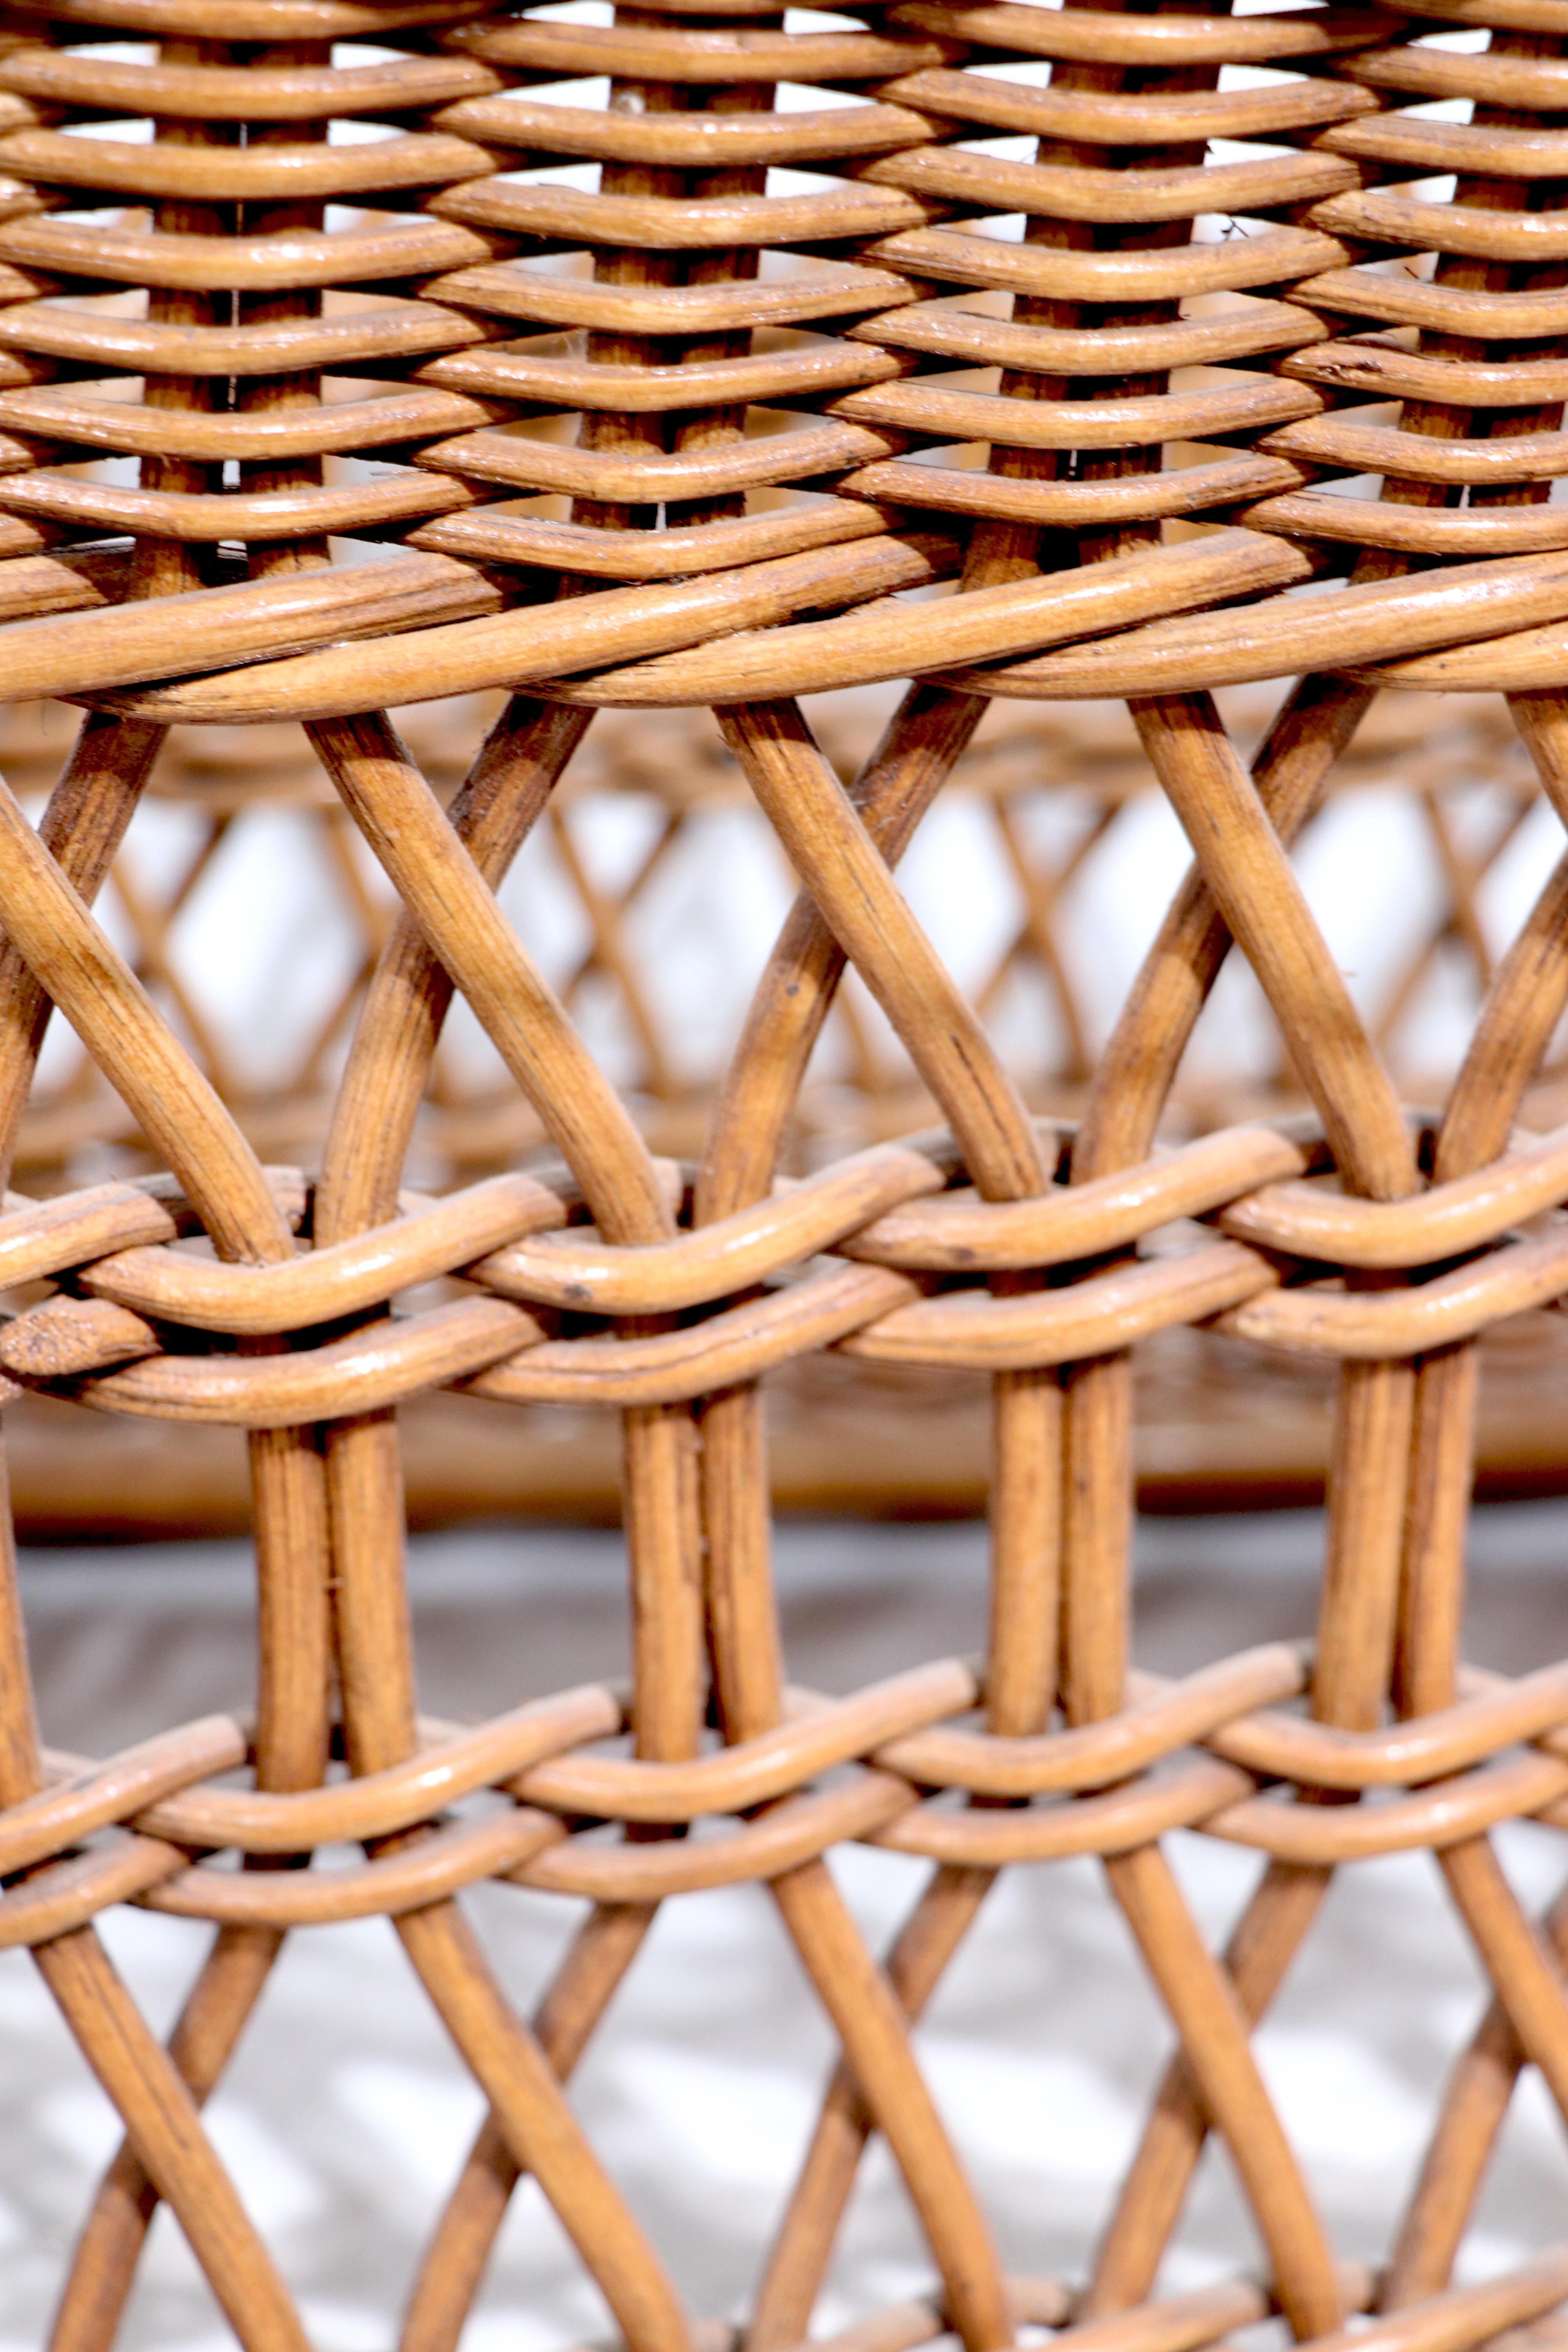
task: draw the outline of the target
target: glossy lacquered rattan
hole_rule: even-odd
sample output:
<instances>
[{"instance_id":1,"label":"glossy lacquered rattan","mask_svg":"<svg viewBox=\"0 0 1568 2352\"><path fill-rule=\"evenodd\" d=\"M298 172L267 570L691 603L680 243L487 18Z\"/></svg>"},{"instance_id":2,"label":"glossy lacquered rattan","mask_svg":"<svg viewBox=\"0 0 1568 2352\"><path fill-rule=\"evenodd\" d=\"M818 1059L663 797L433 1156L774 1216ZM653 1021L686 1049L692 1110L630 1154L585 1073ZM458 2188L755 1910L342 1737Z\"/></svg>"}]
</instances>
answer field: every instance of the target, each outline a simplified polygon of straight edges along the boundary
<instances>
[{"instance_id":1,"label":"glossy lacquered rattan","mask_svg":"<svg viewBox=\"0 0 1568 2352\"><path fill-rule=\"evenodd\" d=\"M1561 0L1441 0L1419 18L1333 8L1232 17L916 1L798 26L750 5L493 17L461 0L39 0L0 59L10 215L0 227L5 693L78 699L89 714L38 830L0 793L0 1119L13 1137L51 1001L120 1092L169 1176L9 1204L0 1233L5 1281L58 1285L5 1327L6 1376L113 1411L250 1432L261 1636L255 1720L208 1717L100 1765L40 1748L14 1598L0 1626L0 1937L26 1944L127 2128L69 2269L55 2343L79 2352L112 2338L155 2204L169 2201L247 2352L300 2352L300 2318L199 2121L289 1932L385 1914L491 2111L431 2241L404 2327L408 2352L454 2345L518 2176L532 2172L636 2352L687 2352L693 2322L561 2088L665 1899L736 1879L767 1887L844 2051L745 2326L752 2352L804 2337L868 2137L886 2135L931 2252L933 2299L867 2324L880 2352L949 2330L979 2352L1038 2322L1106 2352L1197 2347L1274 2308L1307 2336L1453 2352L1540 2320L1568 2295L1568 2252L1458 2290L1451 2269L1518 2074L1532 2063L1568 2109L1563 1915L1527 1916L1487 1833L1568 1804L1563 1669L1502 1683L1458 1662L1478 1335L1568 1290L1568 1136L1512 1131L1568 995L1566 860L1499 969L1447 1105L1401 1109L1286 856L1378 686L1506 689L1553 805L1568 811L1568 536L1549 495L1563 446ZM170 722L298 719L403 903L356 1026L319 1172L266 1169L89 909ZM600 706L707 703L801 881L694 1167L656 1160L498 907L493 889ZM993 697L1126 697L1194 856L1069 1133L1032 1119L890 872ZM1006 2282L909 2034L1002 1868L1093 1853L1181 2042L1083 2283ZM981 1663L941 1662L830 1703L787 1687L772 1601L759 1377L825 1347L994 1376L992 1621ZM396 1403L449 1383L498 1399L573 1398L621 1411L635 1672L465 1730L420 1717L402 1581ZM1340 1366L1319 1634L1159 1685L1129 1670L1130 1351L1161 1328L1210 1322ZM1249 2042L1340 1865L1390 1850L1433 1853L1496 1993L1456 2068L1397 2243L1374 2278L1338 2264ZM897 1028L944 1126L777 1183L791 1108L847 962ZM482 1022L560 1157L433 1201L401 1191L406 1145L455 991ZM1157 1149L1156 1128L1189 1034L1234 942L1273 1004L1315 1116ZM593 1906L531 2027L507 2001L458 1899L493 1877L588 1897ZM1149 2300L1208 2134L1224 2137L1259 2231L1265 2284ZM215 1922L218 1933L166 2049L130 2002L92 1923L125 1899ZM513 696L446 811L381 709L496 686ZM1181 1826L1242 1842L1267 1864L1224 1956L1206 1948L1159 1841ZM935 1865L885 1963L870 1954L824 1860L853 1836ZM917 679L851 790L822 755L795 697L911 674ZM1208 690L1299 676L1248 772ZM450 1275L460 1294L389 1314L399 1293ZM279 1870L347 1840L364 1860Z\"/></svg>"}]
</instances>

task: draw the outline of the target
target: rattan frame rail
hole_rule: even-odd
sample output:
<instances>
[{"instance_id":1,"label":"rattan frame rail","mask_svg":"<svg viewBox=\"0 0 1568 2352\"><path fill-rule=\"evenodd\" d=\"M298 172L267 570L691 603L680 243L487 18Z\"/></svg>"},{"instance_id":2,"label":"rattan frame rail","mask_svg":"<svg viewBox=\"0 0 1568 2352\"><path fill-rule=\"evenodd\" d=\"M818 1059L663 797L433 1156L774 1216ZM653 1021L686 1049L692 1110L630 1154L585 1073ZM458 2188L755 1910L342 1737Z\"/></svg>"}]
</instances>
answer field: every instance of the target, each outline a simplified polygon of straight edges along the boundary
<instances>
[{"instance_id":1,"label":"rattan frame rail","mask_svg":"<svg viewBox=\"0 0 1568 2352\"><path fill-rule=\"evenodd\" d=\"M1487 1835L1515 1817L1568 1826L1568 1681L1559 1665L1506 1683L1458 1660L1478 1334L1568 1291L1568 1135L1514 1136L1517 1107L1568 1001L1568 858L1502 961L1447 1105L1414 1118L1394 1099L1287 855L1379 688L1505 691L1555 808L1568 817L1568 514L1550 488L1566 471L1568 85L1563 0L1429 0L1418 15L1331 6L1247 16L901 0L795 28L763 0L619 9L603 25L446 0L18 0L0 76L0 692L85 704L80 735L38 830L0 789L0 1133L10 1149L51 1004L77 1031L167 1165L168 1180L5 1204L5 1280L57 1286L4 1328L5 1374L107 1412L234 1423L250 1432L258 1594L258 1703L95 1763L40 1746L13 1580L0 1585L0 1942L26 1944L127 2130L75 2251L54 2334L58 2352L111 2341L155 2205L168 2200L246 2352L304 2352L300 2315L199 2121L289 1932L384 1914L491 2110L434 2234L403 2328L406 2352L454 2346L517 2178L535 2176L636 2352L689 2352L693 2323L563 2090L662 1901L720 1882L766 1886L844 2051L743 2331L750 2352L803 2339L868 2137L886 2135L931 2251L933 2297L857 2330L858 2352L900 2352L942 2331L993 2352L1027 2318L1094 2352L1181 2352L1277 2310L1298 2337L1422 2352L1552 2336L1568 2253L1458 2290L1453 2263L1517 2074L1534 2064L1568 2114L1568 1912L1528 1917ZM267 1171L89 910L169 723L297 719L404 907L360 1017L320 1170ZM707 702L801 880L695 1168L656 1162L493 896L598 707ZM1069 1136L1037 1127L898 889L892 868L992 697L1124 697L1194 855ZM1094 1853L1181 2042L1084 2283L1008 2282L921 2071L910 2030L1003 1867ZM819 1347L994 1376L989 1644L831 1703L786 1685L771 1593L759 1376ZM619 1409L635 1643L630 1690L585 1687L463 1732L420 1717L403 1586L395 1404L436 1385ZM1161 1328L1211 1320L1249 1341L1340 1360L1337 1429L1319 1633L1161 1685L1129 1669L1130 1349ZM1376 2277L1339 2265L1248 2042L1342 1864L1430 1850L1496 1991L1454 2070L1397 2243ZM790 1108L847 962L898 1029L946 1129L778 1185ZM539 1113L562 1162L431 1201L402 1194L402 1165L438 1032L459 991ZM1196 1018L1233 945L1258 973L1316 1110L1311 1132L1246 1128L1161 1155L1160 1112ZM480 1877L588 1895L595 1906L531 2025L509 2005L458 1899ZM1208 2133L1226 2139L1259 2232L1264 2282L1150 2300ZM217 1932L166 2048L116 1977L93 1921L125 1899L213 1922ZM513 697L447 812L382 714L386 706L499 685ZM867 1949L823 1859L851 1836L930 1858L927 1888L884 1960ZM1227 1950L1205 1947L1159 1840L1178 1826L1243 1842L1266 1862ZM915 678L852 790L821 755L796 697ZM1249 772L1222 728L1212 688L1296 678ZM439 1276L467 1286L447 1303L399 1314L398 1294ZM363 1864L277 1869L348 1839Z\"/></svg>"}]
</instances>

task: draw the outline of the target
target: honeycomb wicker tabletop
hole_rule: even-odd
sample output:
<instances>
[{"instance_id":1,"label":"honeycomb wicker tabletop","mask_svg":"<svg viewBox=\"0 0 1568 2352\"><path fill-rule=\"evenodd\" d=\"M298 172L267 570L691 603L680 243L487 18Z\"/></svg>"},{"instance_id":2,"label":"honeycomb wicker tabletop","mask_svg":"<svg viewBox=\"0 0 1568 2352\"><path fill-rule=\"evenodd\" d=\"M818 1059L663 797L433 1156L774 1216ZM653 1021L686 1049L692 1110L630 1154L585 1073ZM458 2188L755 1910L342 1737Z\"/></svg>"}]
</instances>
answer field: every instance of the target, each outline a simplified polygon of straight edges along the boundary
<instances>
[{"instance_id":1,"label":"honeycomb wicker tabletop","mask_svg":"<svg viewBox=\"0 0 1568 2352\"><path fill-rule=\"evenodd\" d=\"M481 0L18 0L0 56L0 693L85 709L39 825L0 787L0 1133L10 1162L52 1007L120 1097L163 1171L5 1203L5 1383L121 1417L247 1433L257 1570L257 1699L95 1760L41 1744L14 1579L0 1579L0 1941L26 1947L125 2129L67 2269L54 2352L111 2342L158 2203L168 2203L245 2352L304 2352L300 2309L200 2118L243 2033L264 2035L278 1951L321 1923L385 1916L489 2112L434 2225L401 2334L407 2352L456 2347L518 2179L536 2181L631 2352L710 2345L564 2087L664 1902L736 1884L772 1902L843 2052L742 2323L747 2352L784 2352L807 2336L868 2141L885 2138L931 2257L930 2298L865 2323L857 2352L896 2352L947 2331L977 2352L1043 2326L1093 2352L1187 2352L1274 2313L1295 2337L1424 2352L1559 2339L1568 2247L1458 2286L1454 2266L1518 2077L1533 2066L1568 2113L1568 1913L1532 1918L1488 1834L1515 1819L1568 1826L1568 1665L1503 1678L1463 1664L1465 1538L1481 1335L1568 1293L1568 1133L1518 1123L1568 1001L1568 858L1542 879L1443 1104L1402 1105L1289 856L1379 689L1503 693L1552 808L1568 815L1568 522L1552 499L1568 376L1565 0L1427 0L1420 15L1332 7L1227 15L910 0L823 18L739 4L487 15ZM317 1168L265 1165L92 907L170 728L295 721L399 901L353 1029ZM693 1158L656 1155L495 892L603 708L707 708L799 883ZM1068 1124L1032 1110L893 875L993 698L1122 700L1194 856ZM1007 2278L911 2031L1001 1873L1093 1854L1175 2037L1132 2163L1075 2279ZM791 1685L771 1588L763 1375L831 1349L852 1362L984 1375L993 1413L987 1643L828 1697ZM437 1390L619 1413L633 1669L470 1724L421 1714L404 1580L398 1404ZM1133 1351L1199 1325L1244 1349L1332 1367L1335 1418L1317 1638L1258 1645L1173 1677L1132 1666ZM1430 1853L1494 1992L1455 2061L1396 2240L1375 2273L1340 2261L1250 2042L1341 1868L1388 1853ZM900 1040L940 1123L787 1175L782 1159L815 1045L851 966ZM459 997L482 1026L554 1153L436 1197L405 1167L444 1022ZM1161 1137L1183 1055L1234 946L1277 1017L1309 1115ZM1159 2273L1208 2138L1224 2142L1258 2231L1260 2275L1173 2299ZM461 1898L488 1879L577 1899L581 1924L535 2017L518 2013ZM130 1997L93 1923L121 1902L212 1924L216 1934L166 2044ZM445 804L385 710L500 688L510 698ZM1223 1954L1205 1942L1161 1841L1183 1829L1250 1849L1260 1874ZM925 1886L885 1956L871 1951L827 1863L850 1840L927 1861ZM814 736L801 697L912 679L847 785ZM1214 690L1277 681L1284 698L1248 765Z\"/></svg>"}]
</instances>

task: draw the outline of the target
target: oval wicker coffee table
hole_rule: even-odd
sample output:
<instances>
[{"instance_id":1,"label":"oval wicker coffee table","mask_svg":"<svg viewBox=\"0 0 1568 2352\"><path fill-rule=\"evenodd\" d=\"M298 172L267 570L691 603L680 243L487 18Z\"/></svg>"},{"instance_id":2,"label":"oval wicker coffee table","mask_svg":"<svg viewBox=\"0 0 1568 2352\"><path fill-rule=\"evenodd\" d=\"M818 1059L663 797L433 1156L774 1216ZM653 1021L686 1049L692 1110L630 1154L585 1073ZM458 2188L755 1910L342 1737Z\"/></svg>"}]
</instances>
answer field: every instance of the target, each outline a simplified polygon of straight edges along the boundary
<instances>
[{"instance_id":1,"label":"oval wicker coffee table","mask_svg":"<svg viewBox=\"0 0 1568 2352\"><path fill-rule=\"evenodd\" d=\"M562 2089L664 1900L752 1880L772 1895L844 2053L743 2329L753 2352L804 2337L868 2137L885 2135L931 2251L931 2297L856 2333L883 2352L952 2331L973 2352L1042 2323L1106 2352L1180 2352L1278 2310L1298 2336L1454 2352L1541 2319L1568 2296L1568 2250L1460 2289L1451 2270L1517 2075L1532 2063L1568 2108L1563 1917L1526 1916L1486 1833L1568 1802L1568 1669L1503 1683L1458 1664L1478 1334L1568 1289L1568 1136L1515 1137L1514 1111L1568 1000L1566 861L1500 966L1449 1103L1413 1115L1394 1098L1286 855L1377 689L1506 690L1553 803L1568 812L1568 513L1551 500L1568 384L1563 0L1432 0L1419 18L1335 8L1236 17L917 1L795 27L760 4L486 17L468 0L21 0L1 63L4 692L83 704L82 730L38 832L0 792L0 1104L12 1135L52 1001L167 1160L168 1178L7 1204L0 1242L8 1286L56 1280L0 1339L6 1373L106 1412L250 1431L260 1629L254 1719L206 1718L100 1763L40 1748L16 1606L0 1628L0 1934L26 1945L126 2127L68 2270L55 2345L110 2341L158 2200L167 2200L247 2352L296 2352L302 2323L199 2121L289 1933L385 1914L490 2111L437 2227L404 2326L409 2352L455 2345L517 2178L533 2174L635 2352L687 2352L694 2324ZM354 1034L319 1173L265 1169L89 910L168 725L298 719L403 903ZM801 880L694 1170L654 1160L492 895L598 707L708 704ZM890 870L993 696L1124 698L1195 855L1068 1136L1033 1123ZM1094 1853L1180 2041L1082 2280L1006 2280L909 2036L1000 1870ZM881 1363L966 1366L994 1376L992 1620L984 1662L940 1661L830 1703L786 1691L771 1591L759 1375L827 1346ZM402 1581L396 1403L450 1383L495 1400L566 1399L621 1412L635 1673L467 1728L420 1717ZM1268 1646L1165 1684L1129 1673L1130 1353L1142 1338L1193 1322L1342 1367L1318 1639ZM1375 2277L1338 2264L1248 2043L1342 1864L1430 1850L1496 1991L1452 2075L1397 2243ZM776 1186L781 1137L847 962L901 1036L946 1125ZM399 1192L405 1150L453 992L478 1014L561 1158L436 1200ZM1187 1037L1233 944L1258 973L1316 1110L1310 1128L1237 1128L1161 1154L1155 1130ZM460 1903L466 1885L500 1876L593 1905L532 2026L509 2005ZM1208 2134L1225 2140L1258 2230L1262 2280L1159 2300L1157 2272ZM92 1922L130 1899L217 1930L167 2049L129 2000ZM513 697L445 814L382 710L499 686ZM868 1950L824 1861L847 1838L930 1859L931 1876L884 1964ZM1159 1841L1184 1826L1253 1848L1262 1875L1225 1954L1205 1945ZM817 751L799 696L915 677L852 791ZM1249 774L1215 713L1215 687L1297 677ZM393 1314L399 1294L460 1274L460 1292ZM363 1861L289 1868L347 1841Z\"/></svg>"}]
</instances>

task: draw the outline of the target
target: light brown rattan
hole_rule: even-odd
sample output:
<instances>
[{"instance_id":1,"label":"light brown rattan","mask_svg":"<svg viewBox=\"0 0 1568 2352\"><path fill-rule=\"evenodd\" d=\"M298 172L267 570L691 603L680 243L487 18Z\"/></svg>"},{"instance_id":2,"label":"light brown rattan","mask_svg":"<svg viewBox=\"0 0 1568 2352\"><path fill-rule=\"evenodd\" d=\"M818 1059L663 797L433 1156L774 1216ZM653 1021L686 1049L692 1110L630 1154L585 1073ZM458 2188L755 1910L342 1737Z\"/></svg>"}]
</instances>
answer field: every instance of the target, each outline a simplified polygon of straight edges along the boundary
<instances>
[{"instance_id":1,"label":"light brown rattan","mask_svg":"<svg viewBox=\"0 0 1568 2352\"><path fill-rule=\"evenodd\" d=\"M171 730L100 902L133 964L264 1160L315 1164L329 1124L336 1066L392 917L386 890L299 727ZM602 714L556 788L508 909L526 928L544 911L557 938L549 974L570 1011L585 1010L652 1150L699 1154L764 938L736 920L736 898L788 884L787 862L706 709ZM927 841L913 905L942 919L952 845L985 884L972 919L994 942L965 986L1035 1114L1075 1118L1115 999L1103 923L1125 887L1158 898L1142 850L1158 787L1125 708L997 700L942 790L947 850ZM1331 774L1318 897L1329 905L1389 823L1426 878L1393 967L1357 1002L1404 1100L1441 1101L1497 961L1487 895L1545 824L1537 776L1500 697L1384 696ZM833 1352L787 1362L769 1381L769 1482L782 1508L983 1513L988 1486L989 1397L984 1373L868 1364ZM1318 1500L1329 1460L1331 1372L1324 1359L1277 1357L1261 1393L1255 1349L1183 1326L1141 1351L1134 1459L1141 1506L1160 1509ZM36 1397L8 1422L16 1523L28 1540L243 1531L249 1524L245 1443L236 1429L110 1423ZM614 1520L620 1504L614 1416L561 1406L476 1412L452 1394L428 1393L402 1415L404 1476L411 1524L518 1511ZM939 1111L854 984L842 989L791 1119L788 1172L931 1125ZM1568 1410L1559 1372L1568 1326L1543 1310L1497 1327L1485 1348L1476 1471L1487 1496L1555 1492L1568 1480ZM509 1166L542 1143L538 1115L470 1034L439 1045L407 1165L416 1187L443 1192ZM1277 1026L1238 968L1166 1100L1166 1139L1300 1111L1307 1103ZM26 1193L148 1169L132 1115L85 1050L58 1036L17 1129L15 1166ZM32 813L40 808L79 721L68 705L0 711L0 767ZM456 788L500 698L478 697L401 713L398 724L443 798ZM854 774L896 689L870 688L816 704L812 726L841 777ZM1554 1127L1565 1105L1560 1046L1523 1100L1524 1125ZM299 946L323 920L338 954L331 987L291 982ZM1277 694L1269 686L1227 694L1230 724L1261 733ZM1376 951L1381 908L1351 933L1349 961ZM290 991L292 1020L268 1017L279 981ZM274 881L288 841L289 888Z\"/></svg>"},{"instance_id":2,"label":"light brown rattan","mask_svg":"<svg viewBox=\"0 0 1568 2352\"><path fill-rule=\"evenodd\" d=\"M301 2352L300 2316L198 2120L290 1930L384 1913L491 2110L435 2235L404 2328L408 2352L454 2345L519 2171L533 2173L636 2352L688 2352L692 2323L561 2088L665 1898L732 1880L765 1883L844 2051L745 2329L752 2352L802 2338L868 2134L885 2134L929 2243L937 2285L856 2339L887 2352L948 2330L988 2352L1027 2318L1105 2352L1179 2352L1275 2309L1308 2336L1447 2352L1538 2320L1568 2296L1568 2251L1459 2290L1452 2263L1517 2075L1531 2063L1568 2109L1563 1915L1526 1916L1487 1832L1568 1804L1566 1670L1500 1684L1457 1660L1478 1335L1568 1290L1568 1135L1515 1136L1515 1111L1568 998L1565 860L1497 972L1449 1101L1430 1119L1400 1109L1286 856L1378 686L1507 691L1553 805L1568 810L1568 527L1548 496L1564 445L1562 0L1430 0L1419 18L1334 9L1230 17L913 1L793 29L759 0L574 18L483 16L483 0L24 0L0 68L13 192L1 230L6 694L79 699L89 713L38 831L0 791L0 1120L12 1139L52 1000L172 1173L12 1207L0 1225L5 1282L69 1277L5 1328L7 1374L116 1412L250 1432L261 1632L255 1723L209 1717L100 1765L40 1748L13 1589L0 1622L0 1937L26 1944L127 2129L77 2248L55 2334L60 2352L109 2343L157 2200L168 2200L247 2352ZM363 1007L316 1181L265 1168L89 910L169 723L299 719L404 906ZM801 880L691 1177L651 1154L492 897L597 707L707 703ZM889 872L993 697L1123 697L1195 856L1068 1138L1032 1120ZM1005 1866L1094 1853L1181 2042L1082 2288L1005 2281L908 2032ZM884 1362L971 1365L994 1376L992 1621L983 1664L940 1662L830 1704L786 1693L771 1594L759 1375L828 1345ZM397 1402L452 1382L502 1401L562 1396L621 1411L635 1657L630 1696L589 1687L464 1731L420 1718L402 1588ZM1131 1349L1192 1322L1341 1367L1320 1632L1159 1685L1128 1668ZM1342 1863L1432 1851L1496 1992L1454 2074L1391 2262L1372 2280L1338 2266L1248 2042ZM791 1107L847 961L889 1015L946 1127L775 1184ZM452 992L468 998L562 1157L435 1201L399 1194L404 1155ZM1233 940L1271 1001L1317 1117L1313 1132L1248 1125L1156 1152L1161 1106ZM489 1876L588 1896L594 1906L531 2028L508 2004L458 1900ZM1260 2232L1266 2283L1148 2300L1208 2132L1224 2137ZM215 1922L218 1933L167 2049L130 2002L92 1923L125 1899ZM381 713L385 705L501 686L514 694L447 813ZM1207 1949L1159 1841L1182 1825L1249 1844L1268 1864L1224 1956ZM884 1966L866 1948L823 1856L854 1836L935 1864ZM911 673L918 680L847 792L795 698ZM1212 688L1300 675L1248 774L1218 719ZM462 1296L391 1317L399 1292L453 1273ZM1434 23L1489 32L1487 51L1421 45ZM558 103L561 84L609 75L610 106ZM85 452L137 458L139 482L75 469ZM597 161L597 187L512 173ZM353 1865L268 1868L350 1841ZM1440 97L1474 99L1468 123L1419 112Z\"/></svg>"},{"instance_id":3,"label":"light brown rattan","mask_svg":"<svg viewBox=\"0 0 1568 2352\"><path fill-rule=\"evenodd\" d=\"M131 961L264 1160L315 1161L325 1138L340 1057L392 919L388 895L301 729L171 730L103 894ZM563 1002L616 1055L616 1077L653 1150L685 1159L700 1154L715 1093L734 1047L755 949L719 884L742 853L751 888L789 886L789 867L707 709L601 718L551 796L527 906L550 890L562 935L548 970ZM963 854L989 887L973 912L981 950L966 988L1036 1115L1077 1118L1112 1003L1100 912L1128 881L1146 888L1141 844L1159 788L1125 708L997 700L944 789L944 808L961 810ZM1498 957L1489 898L1543 814L1538 777L1500 698L1383 697L1332 773L1329 887L1348 878L1399 795L1402 851L1423 866L1422 904L1363 1008L1368 1028L1404 1100L1436 1102L1450 1084ZM896 1039L880 1034L859 992L843 989L792 1118L788 1171L930 1125L940 1113ZM544 1140L539 1116L491 1060L443 1035L412 1149L417 1183L440 1191L514 1163ZM86 1051L59 1040L20 1120L13 1165L29 1192L147 1167L133 1117ZM1180 1070L1164 1114L1167 1134L1295 1113L1309 1104L1268 1008L1254 1003L1239 1036L1211 1032L1203 1066ZM0 707L0 768L30 813L40 813L79 720L68 705ZM500 700L489 695L400 713L399 729L443 799L455 791ZM338 948L338 965L285 1024L268 1023L261 1069L254 1014L294 954L306 898ZM813 729L840 776L852 775L879 730L886 692L867 688L813 709ZM252 892L225 966L208 961L204 945L235 913L237 875L277 853L281 819L300 887L280 898ZM1560 1042L1526 1097L1525 1124L1553 1124L1568 1070ZM1242 728L1261 734L1278 697L1269 687L1236 695ZM704 977L668 971L674 908ZM929 864L916 912L941 904ZM1374 917L1353 944L1376 947Z\"/></svg>"}]
</instances>

